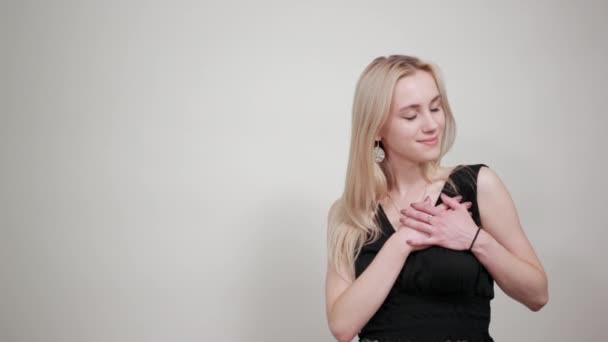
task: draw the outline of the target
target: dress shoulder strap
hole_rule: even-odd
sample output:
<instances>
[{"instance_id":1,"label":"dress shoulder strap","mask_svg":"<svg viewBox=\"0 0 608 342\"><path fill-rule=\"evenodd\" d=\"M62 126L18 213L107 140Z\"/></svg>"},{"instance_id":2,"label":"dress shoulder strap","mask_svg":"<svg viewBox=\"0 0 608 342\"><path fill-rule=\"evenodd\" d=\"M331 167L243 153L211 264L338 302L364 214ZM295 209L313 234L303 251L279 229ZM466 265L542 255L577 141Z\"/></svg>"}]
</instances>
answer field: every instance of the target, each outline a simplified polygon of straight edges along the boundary
<instances>
[{"instance_id":1,"label":"dress shoulder strap","mask_svg":"<svg viewBox=\"0 0 608 342\"><path fill-rule=\"evenodd\" d=\"M482 166L488 167L486 164L480 163L478 164L460 165L455 169L450 178L456 187L455 189L451 184L446 183L445 190L442 192L451 197L462 194L463 198L460 202L466 202L468 201L472 203L471 210L474 221L480 226L479 210L477 200L477 176ZM441 199L438 203L442 203Z\"/></svg>"},{"instance_id":2,"label":"dress shoulder strap","mask_svg":"<svg viewBox=\"0 0 608 342\"><path fill-rule=\"evenodd\" d=\"M455 168L450 177L452 181L456 186L456 190L450 183L446 184L445 193L450 196L462 195L467 192L476 193L477 176L481 167L484 166L488 166L485 164L471 164L469 165L460 165Z\"/></svg>"}]
</instances>

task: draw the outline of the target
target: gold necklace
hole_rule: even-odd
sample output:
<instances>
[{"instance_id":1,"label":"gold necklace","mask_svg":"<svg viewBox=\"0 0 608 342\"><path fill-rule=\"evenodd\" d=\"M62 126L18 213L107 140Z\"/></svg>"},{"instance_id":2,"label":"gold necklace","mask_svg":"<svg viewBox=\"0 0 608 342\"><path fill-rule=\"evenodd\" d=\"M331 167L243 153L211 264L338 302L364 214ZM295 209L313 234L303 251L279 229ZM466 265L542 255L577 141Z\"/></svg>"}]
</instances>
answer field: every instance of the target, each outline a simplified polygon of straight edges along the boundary
<instances>
[{"instance_id":1,"label":"gold necklace","mask_svg":"<svg viewBox=\"0 0 608 342\"><path fill-rule=\"evenodd\" d=\"M387 196L388 196L392 204L396 210L398 214L400 214L400 210L397 205L395 201L393 199L389 192L387 192ZM428 183L426 187L425 185L425 190L423 195L422 198L424 199L426 195L428 187Z\"/></svg>"}]
</instances>

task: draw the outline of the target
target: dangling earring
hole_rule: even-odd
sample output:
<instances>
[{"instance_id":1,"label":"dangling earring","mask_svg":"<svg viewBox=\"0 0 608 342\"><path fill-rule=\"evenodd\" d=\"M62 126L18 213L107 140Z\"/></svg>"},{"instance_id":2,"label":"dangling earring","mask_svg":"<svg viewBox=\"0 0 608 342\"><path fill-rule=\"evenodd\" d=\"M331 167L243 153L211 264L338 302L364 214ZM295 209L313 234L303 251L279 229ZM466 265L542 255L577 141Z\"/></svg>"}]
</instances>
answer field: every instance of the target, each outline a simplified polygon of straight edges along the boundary
<instances>
[{"instance_id":1,"label":"dangling earring","mask_svg":"<svg viewBox=\"0 0 608 342\"><path fill-rule=\"evenodd\" d=\"M385 158L385 153L383 149L379 146L379 141L376 141L376 144L374 148L373 149L375 157L375 162L378 163L382 162Z\"/></svg>"}]
</instances>

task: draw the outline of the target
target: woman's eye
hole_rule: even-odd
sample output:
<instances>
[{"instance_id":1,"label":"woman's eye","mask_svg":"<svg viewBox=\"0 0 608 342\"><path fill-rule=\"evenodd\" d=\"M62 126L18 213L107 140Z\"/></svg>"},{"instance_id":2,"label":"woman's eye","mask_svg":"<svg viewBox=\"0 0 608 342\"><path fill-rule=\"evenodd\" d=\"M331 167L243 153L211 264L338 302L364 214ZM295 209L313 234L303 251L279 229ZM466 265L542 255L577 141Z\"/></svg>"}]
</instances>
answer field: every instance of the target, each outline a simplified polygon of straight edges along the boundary
<instances>
[{"instance_id":1,"label":"woman's eye","mask_svg":"<svg viewBox=\"0 0 608 342\"><path fill-rule=\"evenodd\" d=\"M436 109L431 109L431 112L436 112L440 110L440 108L434 108Z\"/></svg>"},{"instance_id":2,"label":"woman's eye","mask_svg":"<svg viewBox=\"0 0 608 342\"><path fill-rule=\"evenodd\" d=\"M417 116L418 115L415 115L411 117L403 117L407 120L410 121L414 120Z\"/></svg>"}]
</instances>

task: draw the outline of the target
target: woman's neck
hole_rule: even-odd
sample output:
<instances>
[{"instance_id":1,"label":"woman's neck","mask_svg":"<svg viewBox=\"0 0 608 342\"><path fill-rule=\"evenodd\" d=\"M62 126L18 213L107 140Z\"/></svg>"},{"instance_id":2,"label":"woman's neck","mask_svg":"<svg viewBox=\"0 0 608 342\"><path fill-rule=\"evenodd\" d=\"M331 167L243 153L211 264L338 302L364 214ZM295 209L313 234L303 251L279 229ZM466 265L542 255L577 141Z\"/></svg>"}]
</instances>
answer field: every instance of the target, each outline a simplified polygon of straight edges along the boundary
<instances>
[{"instance_id":1,"label":"woman's neck","mask_svg":"<svg viewBox=\"0 0 608 342\"><path fill-rule=\"evenodd\" d=\"M424 176L422 169L421 164L407 161L397 163L393 162L390 166L394 178L390 188L389 193L394 200L402 203L420 201L424 200L425 192L427 196L431 191L432 182L428 182ZM432 171L434 175L439 169L439 168Z\"/></svg>"}]
</instances>

